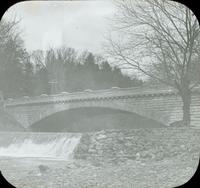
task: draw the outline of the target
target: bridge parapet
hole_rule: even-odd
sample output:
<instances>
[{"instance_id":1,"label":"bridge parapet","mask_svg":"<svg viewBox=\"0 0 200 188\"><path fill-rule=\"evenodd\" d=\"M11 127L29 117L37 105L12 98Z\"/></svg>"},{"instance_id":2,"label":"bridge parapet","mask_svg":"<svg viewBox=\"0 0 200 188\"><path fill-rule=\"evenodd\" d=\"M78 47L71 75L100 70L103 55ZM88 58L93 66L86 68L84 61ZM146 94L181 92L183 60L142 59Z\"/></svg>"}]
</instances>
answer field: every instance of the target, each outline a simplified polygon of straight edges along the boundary
<instances>
[{"instance_id":1,"label":"bridge parapet","mask_svg":"<svg viewBox=\"0 0 200 188\"><path fill-rule=\"evenodd\" d=\"M161 88L157 89L153 88L148 88L134 87L132 88L114 88L103 90L87 90L79 92L67 93L69 92L63 92L59 94L53 95L49 95L43 94L39 96L30 97L26 96L25 96L21 98L10 100L5 101L4 105L6 106L27 105L38 103L49 103L68 102L77 101L82 100L80 101L89 100L99 100L117 98L138 97L145 97L157 95L175 95L179 93L175 90L171 88Z\"/></svg>"},{"instance_id":2,"label":"bridge parapet","mask_svg":"<svg viewBox=\"0 0 200 188\"><path fill-rule=\"evenodd\" d=\"M144 88L140 87L124 88L115 88L117 87L103 90L87 90L79 92L67 93L69 92L63 92L59 94L50 95L44 94L37 96L31 97L25 96L21 98L10 100L8 100L4 102L4 106L19 106L44 103L53 103L72 102L77 101L98 100L105 100L121 98L134 98L141 97L145 98L146 97L170 95L179 95L177 90L171 87L165 87L161 88L155 87ZM200 88L198 87L197 87L193 89L193 92L196 93L200 94Z\"/></svg>"}]
</instances>

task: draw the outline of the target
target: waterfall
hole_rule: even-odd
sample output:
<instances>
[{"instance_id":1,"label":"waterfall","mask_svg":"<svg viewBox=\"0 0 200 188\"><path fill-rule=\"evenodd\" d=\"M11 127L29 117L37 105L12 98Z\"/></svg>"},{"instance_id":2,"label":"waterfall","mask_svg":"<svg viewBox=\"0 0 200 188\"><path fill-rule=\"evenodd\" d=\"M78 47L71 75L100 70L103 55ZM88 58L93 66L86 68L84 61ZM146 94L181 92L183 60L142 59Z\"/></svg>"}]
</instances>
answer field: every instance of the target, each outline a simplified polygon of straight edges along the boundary
<instances>
[{"instance_id":1,"label":"waterfall","mask_svg":"<svg viewBox=\"0 0 200 188\"><path fill-rule=\"evenodd\" d=\"M5 132L1 132L0 135L0 157L23 157L44 158L59 159L64 160L68 160L73 159L73 154L74 150L79 143L82 134L72 133L29 133L25 132L21 133L18 132L14 133Z\"/></svg>"}]
</instances>

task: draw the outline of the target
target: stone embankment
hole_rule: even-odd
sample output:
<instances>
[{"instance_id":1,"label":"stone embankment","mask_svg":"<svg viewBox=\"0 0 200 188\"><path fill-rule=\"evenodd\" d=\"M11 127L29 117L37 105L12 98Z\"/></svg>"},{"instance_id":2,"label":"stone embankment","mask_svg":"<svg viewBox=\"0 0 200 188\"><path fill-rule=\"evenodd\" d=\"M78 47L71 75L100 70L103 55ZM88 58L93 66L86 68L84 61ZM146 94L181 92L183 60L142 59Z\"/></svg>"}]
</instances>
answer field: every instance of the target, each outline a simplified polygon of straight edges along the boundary
<instances>
[{"instance_id":1,"label":"stone embankment","mask_svg":"<svg viewBox=\"0 0 200 188\"><path fill-rule=\"evenodd\" d=\"M7 113L0 107L0 131L25 131L24 127L21 126L12 116Z\"/></svg>"},{"instance_id":2,"label":"stone embankment","mask_svg":"<svg viewBox=\"0 0 200 188\"><path fill-rule=\"evenodd\" d=\"M164 128L154 129L140 129L118 130L110 130L102 131L91 133L84 133L78 146L74 154L74 159L85 159L93 162L97 164L108 162L115 163L124 162L130 160L147 161L145 160L155 161L178 156L191 155L195 156L199 156L200 150L200 129L182 128Z\"/></svg>"}]
</instances>

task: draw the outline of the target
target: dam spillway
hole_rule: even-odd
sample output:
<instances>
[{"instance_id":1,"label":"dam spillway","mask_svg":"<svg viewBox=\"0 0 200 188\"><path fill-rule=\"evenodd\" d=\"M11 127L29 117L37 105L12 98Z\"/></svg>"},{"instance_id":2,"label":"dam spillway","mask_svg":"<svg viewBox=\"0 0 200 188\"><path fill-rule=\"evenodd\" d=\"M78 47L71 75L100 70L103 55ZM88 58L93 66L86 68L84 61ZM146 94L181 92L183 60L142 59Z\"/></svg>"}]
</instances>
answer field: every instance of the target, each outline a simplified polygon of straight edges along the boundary
<instances>
[{"instance_id":1,"label":"dam spillway","mask_svg":"<svg viewBox=\"0 0 200 188\"><path fill-rule=\"evenodd\" d=\"M45 133L25 132L0 132L0 157L24 158L28 157L33 158L43 158L59 160L69 160L73 159L73 153L76 147L79 143L80 142L81 134L79 133Z\"/></svg>"}]
</instances>

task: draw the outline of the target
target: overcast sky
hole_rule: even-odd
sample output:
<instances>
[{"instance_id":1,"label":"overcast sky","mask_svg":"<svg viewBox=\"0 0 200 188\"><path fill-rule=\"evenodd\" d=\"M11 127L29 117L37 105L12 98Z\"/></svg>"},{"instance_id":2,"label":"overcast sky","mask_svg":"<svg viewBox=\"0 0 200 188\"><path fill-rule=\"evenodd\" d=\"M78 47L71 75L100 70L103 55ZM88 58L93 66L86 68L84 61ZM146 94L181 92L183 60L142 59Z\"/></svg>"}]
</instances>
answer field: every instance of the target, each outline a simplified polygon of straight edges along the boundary
<instances>
[{"instance_id":1,"label":"overcast sky","mask_svg":"<svg viewBox=\"0 0 200 188\"><path fill-rule=\"evenodd\" d=\"M76 48L74 49L86 50L86 49L95 53L102 53L103 51L101 46L105 39L105 35L109 28L109 20L114 14L116 10L112 1L111 0L103 1L98 1L60 1L52 2L54 1L21 2L10 7L5 13L3 17L8 20L20 19L20 27L22 31L22 36L25 41L26 48L29 51L40 49L44 50L50 47L59 47L63 45L66 46Z\"/></svg>"}]
</instances>

